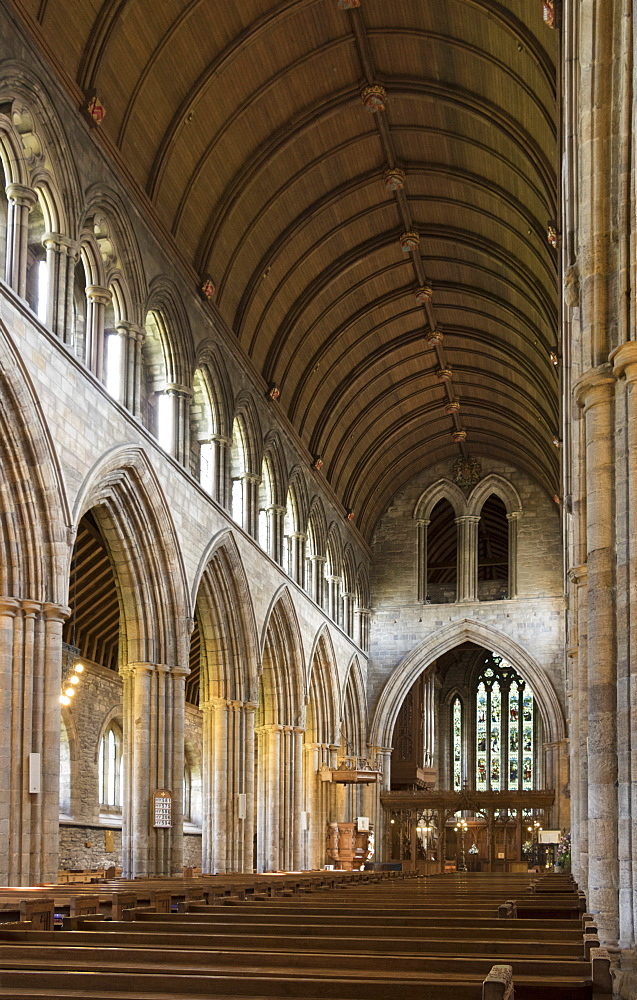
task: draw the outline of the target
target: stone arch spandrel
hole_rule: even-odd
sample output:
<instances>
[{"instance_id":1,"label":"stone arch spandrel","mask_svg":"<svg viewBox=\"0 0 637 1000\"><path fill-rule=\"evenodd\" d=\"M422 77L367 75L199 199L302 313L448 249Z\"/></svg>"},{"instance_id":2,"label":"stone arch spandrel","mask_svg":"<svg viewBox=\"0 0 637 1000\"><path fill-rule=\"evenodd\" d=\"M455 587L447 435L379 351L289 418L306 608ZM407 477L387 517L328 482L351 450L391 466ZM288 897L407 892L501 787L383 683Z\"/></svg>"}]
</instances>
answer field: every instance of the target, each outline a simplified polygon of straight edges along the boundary
<instances>
[{"instance_id":1,"label":"stone arch spandrel","mask_svg":"<svg viewBox=\"0 0 637 1000\"><path fill-rule=\"evenodd\" d=\"M479 516L483 505L491 495L496 495L504 504L508 515L517 513L521 514L523 509L521 499L518 492L511 482L498 474L490 474L476 485L469 496L467 503L467 514Z\"/></svg>"},{"instance_id":2,"label":"stone arch spandrel","mask_svg":"<svg viewBox=\"0 0 637 1000\"><path fill-rule=\"evenodd\" d=\"M548 675L529 652L504 633L475 620L463 619L439 630L412 650L397 667L382 690L372 720L370 742L375 745L390 746L394 726L405 695L419 676L438 658L461 643L468 641L492 650L507 658L531 685L536 696L542 717L546 742L559 742L565 738L566 732L565 718L554 687Z\"/></svg>"},{"instance_id":3,"label":"stone arch spandrel","mask_svg":"<svg viewBox=\"0 0 637 1000\"><path fill-rule=\"evenodd\" d=\"M416 504L413 516L415 520L429 520L433 509L440 500L447 500L453 508L456 517L464 517L468 513L466 497L458 486L449 479L440 479L425 490L420 496Z\"/></svg>"}]
</instances>

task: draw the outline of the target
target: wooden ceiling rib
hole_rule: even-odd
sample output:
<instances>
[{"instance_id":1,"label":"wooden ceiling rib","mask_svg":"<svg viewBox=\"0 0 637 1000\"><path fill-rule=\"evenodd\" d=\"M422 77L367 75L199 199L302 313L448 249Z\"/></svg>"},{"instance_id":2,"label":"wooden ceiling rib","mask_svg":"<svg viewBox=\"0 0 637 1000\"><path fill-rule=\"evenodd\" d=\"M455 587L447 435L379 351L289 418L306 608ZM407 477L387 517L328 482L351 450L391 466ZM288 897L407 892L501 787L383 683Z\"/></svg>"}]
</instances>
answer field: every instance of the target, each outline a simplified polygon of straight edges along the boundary
<instances>
[{"instance_id":1,"label":"wooden ceiling rib","mask_svg":"<svg viewBox=\"0 0 637 1000\"><path fill-rule=\"evenodd\" d=\"M215 277L219 312L265 379L281 385L280 406L312 454L322 454L325 474L367 538L392 496L410 477L442 458L452 463L460 453L506 461L526 470L551 495L560 494L559 456L552 442L559 429L558 374L549 357L558 344L557 254L547 241L547 222L557 217L556 70L558 32L543 24L541 0L420 0L416 3L362 0L358 9L340 10L336 0L166 0L89 0L69 5L42 0L9 0L31 26L39 21L42 43L84 90L95 87L107 111L102 127L195 270ZM362 106L361 89L377 82L387 89L386 111L372 115ZM391 193L384 184L384 172L395 166L405 171L405 188ZM412 229L420 233L419 251L405 254L399 236ZM427 282L433 285L433 302L418 306L414 290ZM437 329L444 333L443 343L429 345L426 334ZM440 384L436 372L451 367L453 380ZM453 443L452 433L466 431L466 443ZM445 407L456 399L460 412L447 414Z\"/></svg>"}]
</instances>

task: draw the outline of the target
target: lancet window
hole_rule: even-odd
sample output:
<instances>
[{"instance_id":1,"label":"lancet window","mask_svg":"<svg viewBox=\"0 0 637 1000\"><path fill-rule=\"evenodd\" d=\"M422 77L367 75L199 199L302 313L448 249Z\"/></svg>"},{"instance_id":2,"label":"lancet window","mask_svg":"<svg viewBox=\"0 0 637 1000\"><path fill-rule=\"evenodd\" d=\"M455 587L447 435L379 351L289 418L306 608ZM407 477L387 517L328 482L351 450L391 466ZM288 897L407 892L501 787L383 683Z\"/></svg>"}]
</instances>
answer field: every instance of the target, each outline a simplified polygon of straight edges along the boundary
<instances>
[{"instance_id":1,"label":"lancet window","mask_svg":"<svg viewBox=\"0 0 637 1000\"><path fill-rule=\"evenodd\" d=\"M121 809L122 801L121 793L122 738L121 730L112 723L100 740L98 760L98 779L100 807L115 810Z\"/></svg>"}]
</instances>

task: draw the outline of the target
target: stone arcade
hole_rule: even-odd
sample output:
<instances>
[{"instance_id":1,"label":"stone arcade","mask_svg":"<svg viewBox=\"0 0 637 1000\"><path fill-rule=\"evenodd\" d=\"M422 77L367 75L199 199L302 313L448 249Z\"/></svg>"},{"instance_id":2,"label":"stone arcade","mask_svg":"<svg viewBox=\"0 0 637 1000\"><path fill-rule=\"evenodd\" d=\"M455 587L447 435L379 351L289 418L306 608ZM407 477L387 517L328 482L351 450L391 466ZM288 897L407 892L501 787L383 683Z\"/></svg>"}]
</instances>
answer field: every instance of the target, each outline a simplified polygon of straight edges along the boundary
<instances>
[{"instance_id":1,"label":"stone arcade","mask_svg":"<svg viewBox=\"0 0 637 1000\"><path fill-rule=\"evenodd\" d=\"M0 883L19 887L56 879L59 869L121 866L126 876L180 873L184 865L215 873L323 868L329 825L370 818L378 861L439 870L458 859L457 804L463 801L479 863L491 870L521 863L527 822L572 833L572 867L605 944L634 949L637 914L637 519L637 348L635 341L633 29L631 0L416 0L196 2L5 0L0 45L0 285Z\"/></svg>"}]
</instances>

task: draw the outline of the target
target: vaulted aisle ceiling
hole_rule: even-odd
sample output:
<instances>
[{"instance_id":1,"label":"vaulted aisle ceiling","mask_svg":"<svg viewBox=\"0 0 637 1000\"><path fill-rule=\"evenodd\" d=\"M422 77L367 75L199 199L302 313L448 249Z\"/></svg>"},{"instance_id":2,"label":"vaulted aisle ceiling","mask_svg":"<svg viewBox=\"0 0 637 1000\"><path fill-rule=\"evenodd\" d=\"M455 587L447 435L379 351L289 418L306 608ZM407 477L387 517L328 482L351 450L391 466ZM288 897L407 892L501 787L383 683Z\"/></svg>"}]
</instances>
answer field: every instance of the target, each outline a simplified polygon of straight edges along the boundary
<instances>
[{"instance_id":1,"label":"vaulted aisle ceiling","mask_svg":"<svg viewBox=\"0 0 637 1000\"><path fill-rule=\"evenodd\" d=\"M95 89L107 112L101 127L197 272L214 276L216 306L266 380L281 386L280 404L312 453L323 457L323 473L367 534L392 494L416 472L442 458L489 455L525 468L552 494L559 492L558 373L550 357L557 340L557 253L547 240L547 221L557 218L556 64L558 33L544 22L542 0L360 0L360 7L346 11L337 0L74 0L13 0L14 5L83 94ZM386 89L386 110L369 113L360 92L376 83ZM384 179L390 167L404 170L404 190L391 191ZM421 236L418 248L405 253L399 239L410 230ZM418 303L415 292L424 285L433 287L433 302Z\"/></svg>"}]
</instances>

